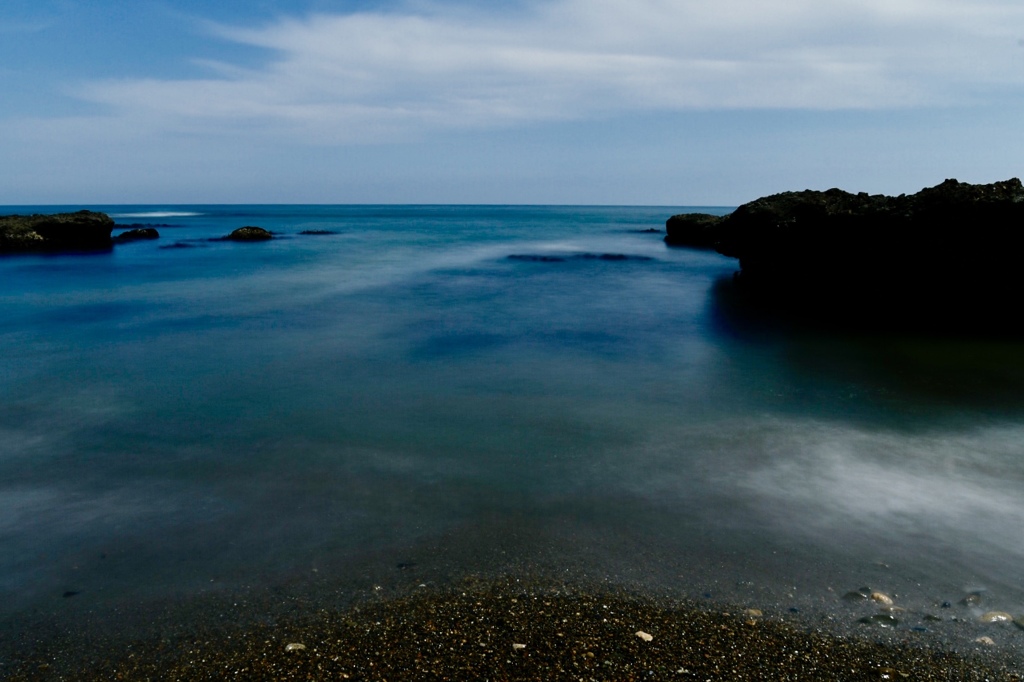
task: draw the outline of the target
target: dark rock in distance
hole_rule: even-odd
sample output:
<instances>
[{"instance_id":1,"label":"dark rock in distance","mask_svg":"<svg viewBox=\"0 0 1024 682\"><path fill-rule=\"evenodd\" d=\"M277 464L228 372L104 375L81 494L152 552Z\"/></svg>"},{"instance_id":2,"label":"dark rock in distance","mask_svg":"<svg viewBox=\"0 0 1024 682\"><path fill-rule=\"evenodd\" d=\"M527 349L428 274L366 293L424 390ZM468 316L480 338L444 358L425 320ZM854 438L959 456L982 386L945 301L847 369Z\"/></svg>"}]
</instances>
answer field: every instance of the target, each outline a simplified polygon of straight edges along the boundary
<instances>
[{"instance_id":1,"label":"dark rock in distance","mask_svg":"<svg viewBox=\"0 0 1024 682\"><path fill-rule=\"evenodd\" d=\"M298 234L305 235L330 235L337 234L335 231L322 229L312 229L308 230L303 230Z\"/></svg>"},{"instance_id":2,"label":"dark rock in distance","mask_svg":"<svg viewBox=\"0 0 1024 682\"><path fill-rule=\"evenodd\" d=\"M716 228L723 221L725 217L702 213L675 214L666 221L666 234L664 241L668 244L674 246L683 246L704 249L714 249L717 232Z\"/></svg>"},{"instance_id":3,"label":"dark rock in distance","mask_svg":"<svg viewBox=\"0 0 1024 682\"><path fill-rule=\"evenodd\" d=\"M263 228L254 226L245 226L237 229L230 233L225 239L235 241L264 241L273 239L273 234Z\"/></svg>"},{"instance_id":4,"label":"dark rock in distance","mask_svg":"<svg viewBox=\"0 0 1024 682\"><path fill-rule=\"evenodd\" d=\"M764 197L743 205L715 226L715 247L720 253L739 259L740 268L735 285L738 293L764 310L794 314L802 319L863 328L905 328L973 333L978 331L1021 332L1017 306L1024 288L1019 272L1018 235L1024 226L1024 187L1017 178L978 186L951 180L913 195L887 196L849 193L841 190L790 192Z\"/></svg>"},{"instance_id":5,"label":"dark rock in distance","mask_svg":"<svg viewBox=\"0 0 1024 682\"><path fill-rule=\"evenodd\" d=\"M132 241L158 239L160 235L156 229L151 227L145 228L133 228L119 234L114 238L114 242L130 242Z\"/></svg>"},{"instance_id":6,"label":"dark rock in distance","mask_svg":"<svg viewBox=\"0 0 1024 682\"><path fill-rule=\"evenodd\" d=\"M647 256L613 253L585 253L579 253L562 255L542 254L512 254L507 256L507 260L545 263L558 263L570 261L651 261L655 259Z\"/></svg>"},{"instance_id":7,"label":"dark rock in distance","mask_svg":"<svg viewBox=\"0 0 1024 682\"><path fill-rule=\"evenodd\" d=\"M115 223L107 214L83 210L78 212L43 215L39 214L26 216L12 215L0 217L0 253L42 251L85 251L108 250L112 247L111 232Z\"/></svg>"}]
</instances>

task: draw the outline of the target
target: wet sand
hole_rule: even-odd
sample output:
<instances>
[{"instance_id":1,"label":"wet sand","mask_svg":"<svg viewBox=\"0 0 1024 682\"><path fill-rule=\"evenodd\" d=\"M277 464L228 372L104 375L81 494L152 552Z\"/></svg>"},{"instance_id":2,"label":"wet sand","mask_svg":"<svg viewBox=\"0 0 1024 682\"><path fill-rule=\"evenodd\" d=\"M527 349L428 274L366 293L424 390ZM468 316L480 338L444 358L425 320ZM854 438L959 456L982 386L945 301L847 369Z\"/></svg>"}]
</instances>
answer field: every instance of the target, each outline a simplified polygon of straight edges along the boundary
<instances>
[{"instance_id":1,"label":"wet sand","mask_svg":"<svg viewBox=\"0 0 1024 682\"><path fill-rule=\"evenodd\" d=\"M22 641L14 658L5 664L7 679L16 680L598 680L1024 680L1020 668L1001 659L998 651L982 645L961 655L913 639L913 632L868 628L847 637L747 608L710 607L689 602L667 603L616 590L544 586L506 579L464 583L442 589L421 588L396 598L373 598L347 608L319 609L297 601L291 612L242 623L224 606L197 610L188 622L140 637L56 629L43 640ZM258 606L247 603L245 620Z\"/></svg>"}]
</instances>

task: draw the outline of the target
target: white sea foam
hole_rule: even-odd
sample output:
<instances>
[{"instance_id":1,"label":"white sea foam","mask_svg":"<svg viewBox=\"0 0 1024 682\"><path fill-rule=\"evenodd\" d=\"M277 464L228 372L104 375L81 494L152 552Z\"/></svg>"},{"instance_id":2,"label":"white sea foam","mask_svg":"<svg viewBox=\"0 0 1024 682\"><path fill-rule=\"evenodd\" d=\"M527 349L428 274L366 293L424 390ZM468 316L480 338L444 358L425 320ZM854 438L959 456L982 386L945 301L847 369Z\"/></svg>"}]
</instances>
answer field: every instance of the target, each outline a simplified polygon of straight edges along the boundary
<instances>
[{"instance_id":1,"label":"white sea foam","mask_svg":"<svg viewBox=\"0 0 1024 682\"><path fill-rule=\"evenodd\" d=\"M140 212L128 213L110 214L110 217L118 219L125 218L162 218L185 217L195 217L203 215L202 213L194 212L157 211L156 211L151 212Z\"/></svg>"}]
</instances>

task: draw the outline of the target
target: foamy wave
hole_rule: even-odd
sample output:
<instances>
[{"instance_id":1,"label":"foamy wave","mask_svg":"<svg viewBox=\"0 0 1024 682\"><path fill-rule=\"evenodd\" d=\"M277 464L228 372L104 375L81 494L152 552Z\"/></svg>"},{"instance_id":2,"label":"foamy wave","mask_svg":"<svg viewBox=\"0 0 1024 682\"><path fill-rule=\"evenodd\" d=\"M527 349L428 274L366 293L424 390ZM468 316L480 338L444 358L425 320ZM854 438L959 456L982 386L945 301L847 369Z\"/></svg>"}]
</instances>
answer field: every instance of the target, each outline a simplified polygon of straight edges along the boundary
<instances>
[{"instance_id":1,"label":"foamy wave","mask_svg":"<svg viewBox=\"0 0 1024 682\"><path fill-rule=\"evenodd\" d=\"M190 212L155 211L153 212L144 212L130 213L110 214L110 217L118 219L125 218L161 218L184 217L194 217L203 215L202 213Z\"/></svg>"}]
</instances>

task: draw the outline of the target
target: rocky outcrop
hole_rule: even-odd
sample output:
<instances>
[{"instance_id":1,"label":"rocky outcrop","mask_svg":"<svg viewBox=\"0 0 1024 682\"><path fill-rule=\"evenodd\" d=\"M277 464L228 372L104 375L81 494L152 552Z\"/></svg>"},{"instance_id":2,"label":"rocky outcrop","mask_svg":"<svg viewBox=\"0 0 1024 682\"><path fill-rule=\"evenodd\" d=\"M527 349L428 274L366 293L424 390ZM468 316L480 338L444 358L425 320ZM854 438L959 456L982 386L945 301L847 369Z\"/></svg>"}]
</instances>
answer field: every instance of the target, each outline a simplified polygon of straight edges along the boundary
<instances>
[{"instance_id":1,"label":"rocky outcrop","mask_svg":"<svg viewBox=\"0 0 1024 682\"><path fill-rule=\"evenodd\" d=\"M104 213L85 211L46 215L12 215L0 217L0 253L35 251L92 251L112 248L111 232L115 222Z\"/></svg>"},{"instance_id":2,"label":"rocky outcrop","mask_svg":"<svg viewBox=\"0 0 1024 682\"><path fill-rule=\"evenodd\" d=\"M254 226L244 226L231 232L225 239L235 241L264 241L273 239L273 234L263 228Z\"/></svg>"},{"instance_id":3,"label":"rocky outcrop","mask_svg":"<svg viewBox=\"0 0 1024 682\"><path fill-rule=\"evenodd\" d=\"M1024 188L1018 178L992 184L976 185L950 180L912 195L888 196L849 193L841 190L790 192L769 196L744 204L714 227L714 246L720 253L740 259L736 288L745 296L765 306L833 320L865 321L891 325L1004 328L1018 326L1016 304L1024 290L1019 272L1018 233L1024 230Z\"/></svg>"},{"instance_id":4,"label":"rocky outcrop","mask_svg":"<svg viewBox=\"0 0 1024 682\"><path fill-rule=\"evenodd\" d=\"M717 227L723 221L725 217L703 213L676 214L666 221L666 235L664 240L668 245L705 249L712 249L715 245Z\"/></svg>"},{"instance_id":5,"label":"rocky outcrop","mask_svg":"<svg viewBox=\"0 0 1024 682\"><path fill-rule=\"evenodd\" d=\"M159 238L159 233L155 228L149 227L140 227L127 230L114 237L114 241L119 242L128 242L142 240L150 240Z\"/></svg>"}]
</instances>

